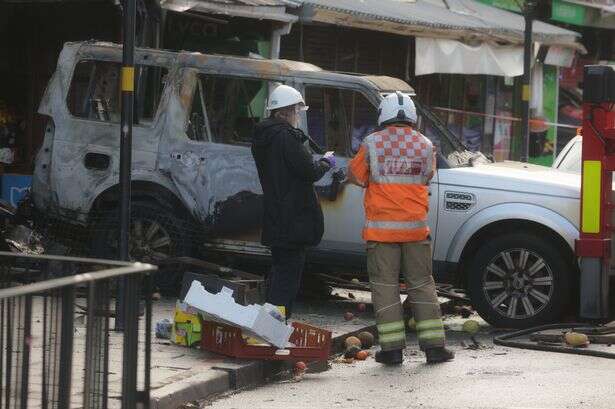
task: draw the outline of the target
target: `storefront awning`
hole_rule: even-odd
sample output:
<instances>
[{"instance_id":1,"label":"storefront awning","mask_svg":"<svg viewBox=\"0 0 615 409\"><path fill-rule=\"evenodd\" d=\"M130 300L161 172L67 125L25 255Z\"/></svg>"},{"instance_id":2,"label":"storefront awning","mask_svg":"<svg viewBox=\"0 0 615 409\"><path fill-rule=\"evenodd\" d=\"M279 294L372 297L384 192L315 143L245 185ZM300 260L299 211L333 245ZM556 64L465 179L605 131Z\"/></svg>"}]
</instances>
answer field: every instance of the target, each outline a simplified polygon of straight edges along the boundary
<instances>
[{"instance_id":1,"label":"storefront awning","mask_svg":"<svg viewBox=\"0 0 615 409\"><path fill-rule=\"evenodd\" d=\"M160 0L161 7L172 11L181 12L195 12L216 14L237 17L241 17L286 22L292 22L297 21L297 16L287 13L287 8L294 8L299 6L298 1L286 0Z\"/></svg>"},{"instance_id":2,"label":"storefront awning","mask_svg":"<svg viewBox=\"0 0 615 409\"><path fill-rule=\"evenodd\" d=\"M418 37L442 38L462 41L468 43L478 41L516 45L524 44L524 19L521 15L484 4L474 0L316 0L302 0L303 5L299 12L300 19L305 22L317 22ZM577 41L580 37L579 33L542 22L536 21L534 25L534 40L546 45L556 45L584 51L583 46Z\"/></svg>"},{"instance_id":3,"label":"storefront awning","mask_svg":"<svg viewBox=\"0 0 615 409\"><path fill-rule=\"evenodd\" d=\"M415 72L417 76L437 73L450 74L476 74L512 77L522 75L524 70L523 61L523 46L501 46L493 45L483 42L476 46L471 46L454 40L419 37L416 41L416 47Z\"/></svg>"}]
</instances>

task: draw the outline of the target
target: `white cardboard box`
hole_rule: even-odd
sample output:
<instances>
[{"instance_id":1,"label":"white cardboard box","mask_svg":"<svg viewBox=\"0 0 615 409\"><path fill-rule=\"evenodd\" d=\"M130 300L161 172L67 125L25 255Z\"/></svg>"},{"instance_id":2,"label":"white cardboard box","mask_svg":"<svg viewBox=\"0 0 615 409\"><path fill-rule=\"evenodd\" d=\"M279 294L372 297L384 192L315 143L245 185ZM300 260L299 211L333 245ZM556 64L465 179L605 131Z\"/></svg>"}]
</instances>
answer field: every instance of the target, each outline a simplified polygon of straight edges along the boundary
<instances>
[{"instance_id":1,"label":"white cardboard box","mask_svg":"<svg viewBox=\"0 0 615 409\"><path fill-rule=\"evenodd\" d=\"M232 296L233 291L225 286L219 293L213 294L204 289L203 285L197 281L193 281L185 297L184 302L196 309L208 320L216 321L233 326L240 327L246 335L251 335L262 339L279 348L285 348L293 331L292 327L274 318L269 312L276 309L272 304L243 306L236 303Z\"/></svg>"}]
</instances>

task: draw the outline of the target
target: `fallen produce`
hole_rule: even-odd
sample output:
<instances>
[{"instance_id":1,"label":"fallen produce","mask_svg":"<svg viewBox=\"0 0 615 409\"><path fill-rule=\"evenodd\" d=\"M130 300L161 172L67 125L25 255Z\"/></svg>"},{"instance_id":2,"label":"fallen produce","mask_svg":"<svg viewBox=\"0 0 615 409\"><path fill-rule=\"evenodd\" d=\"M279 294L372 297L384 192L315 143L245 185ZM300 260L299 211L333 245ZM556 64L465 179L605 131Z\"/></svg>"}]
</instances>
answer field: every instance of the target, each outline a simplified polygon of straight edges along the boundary
<instances>
[{"instance_id":1,"label":"fallen produce","mask_svg":"<svg viewBox=\"0 0 615 409\"><path fill-rule=\"evenodd\" d=\"M588 346L590 342L587 335L576 332L567 332L564 336L566 343L571 346L576 347L584 347Z\"/></svg>"},{"instance_id":2,"label":"fallen produce","mask_svg":"<svg viewBox=\"0 0 615 409\"><path fill-rule=\"evenodd\" d=\"M374 336L371 332L364 331L358 334L358 338L360 341L363 348L371 348L374 344Z\"/></svg>"},{"instance_id":3,"label":"fallen produce","mask_svg":"<svg viewBox=\"0 0 615 409\"><path fill-rule=\"evenodd\" d=\"M369 352L365 350L360 350L362 351L357 352L355 356L355 359L360 360L366 360L369 355Z\"/></svg>"},{"instance_id":4,"label":"fallen produce","mask_svg":"<svg viewBox=\"0 0 615 409\"><path fill-rule=\"evenodd\" d=\"M478 322L474 320L467 320L463 325L462 327L463 331L469 334L474 335L479 331L480 327Z\"/></svg>"},{"instance_id":5,"label":"fallen produce","mask_svg":"<svg viewBox=\"0 0 615 409\"><path fill-rule=\"evenodd\" d=\"M361 339L355 336L350 336L345 339L345 344L346 348L348 348L352 346L356 346L360 348L363 346L362 343Z\"/></svg>"},{"instance_id":6,"label":"fallen produce","mask_svg":"<svg viewBox=\"0 0 615 409\"><path fill-rule=\"evenodd\" d=\"M356 358L356 357L359 352L361 352L361 348L359 346L355 345L351 345L351 346L347 348L344 354L344 358L348 359L349 358Z\"/></svg>"},{"instance_id":7,"label":"fallen produce","mask_svg":"<svg viewBox=\"0 0 615 409\"><path fill-rule=\"evenodd\" d=\"M568 346L558 345L547 345L540 343L515 339L538 333L542 331L561 329L575 330L577 332L588 332L597 333L604 332L604 329L609 329L609 325L602 327L599 326L593 327L583 323L568 323L566 324L553 324L545 325L512 332L494 337L493 341L496 345L509 347L542 351L601 357L611 359L615 359L615 353L587 348L572 348Z\"/></svg>"},{"instance_id":8,"label":"fallen produce","mask_svg":"<svg viewBox=\"0 0 615 409\"><path fill-rule=\"evenodd\" d=\"M354 318L354 314L351 312L346 312L344 315L344 319L347 321L349 321L353 319Z\"/></svg>"}]
</instances>

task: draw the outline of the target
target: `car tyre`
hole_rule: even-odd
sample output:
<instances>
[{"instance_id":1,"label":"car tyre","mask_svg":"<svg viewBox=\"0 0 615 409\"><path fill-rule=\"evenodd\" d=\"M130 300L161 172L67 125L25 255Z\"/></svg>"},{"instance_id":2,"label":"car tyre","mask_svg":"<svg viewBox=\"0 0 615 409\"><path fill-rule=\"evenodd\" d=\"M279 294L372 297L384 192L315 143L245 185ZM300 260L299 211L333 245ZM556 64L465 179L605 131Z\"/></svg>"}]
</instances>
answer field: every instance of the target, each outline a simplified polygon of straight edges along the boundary
<instances>
[{"instance_id":1,"label":"car tyre","mask_svg":"<svg viewBox=\"0 0 615 409\"><path fill-rule=\"evenodd\" d=\"M562 256L562 250L552 241L525 233L512 233L497 237L485 242L478 250L469 265L468 289L473 305L483 319L495 327L518 328L526 328L556 321L561 316L572 299L571 292L574 268L571 261Z\"/></svg>"},{"instance_id":2,"label":"car tyre","mask_svg":"<svg viewBox=\"0 0 615 409\"><path fill-rule=\"evenodd\" d=\"M187 256L191 254L191 242L190 225L186 217L182 217L178 212L154 202L135 201L131 205L131 225L129 251L131 260L155 264L172 257ZM118 259L119 236L119 210L115 208L99 212L92 224L92 252L95 257L111 259ZM171 272L161 272L154 275L154 283L163 293L171 293L177 291L181 277Z\"/></svg>"}]
</instances>

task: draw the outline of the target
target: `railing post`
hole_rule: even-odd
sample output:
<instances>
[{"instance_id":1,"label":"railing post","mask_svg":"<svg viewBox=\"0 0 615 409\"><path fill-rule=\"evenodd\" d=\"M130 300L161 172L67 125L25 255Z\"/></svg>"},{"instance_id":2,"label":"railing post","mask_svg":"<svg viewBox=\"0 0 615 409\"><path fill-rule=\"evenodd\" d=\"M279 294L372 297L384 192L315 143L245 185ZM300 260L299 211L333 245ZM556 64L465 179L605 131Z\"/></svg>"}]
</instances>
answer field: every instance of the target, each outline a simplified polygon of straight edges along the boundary
<instances>
[{"instance_id":1,"label":"railing post","mask_svg":"<svg viewBox=\"0 0 615 409\"><path fill-rule=\"evenodd\" d=\"M145 294L144 294L146 306L145 329L145 345L144 368L144 378L143 405L144 409L150 409L150 403L151 372L151 347L152 325L152 279L151 274L147 273L145 275Z\"/></svg>"},{"instance_id":2,"label":"railing post","mask_svg":"<svg viewBox=\"0 0 615 409\"><path fill-rule=\"evenodd\" d=\"M30 358L31 342L32 338L31 335L32 295L28 295L24 297L25 304L24 309L24 329L22 345L22 359L21 382L21 396L20 403L22 409L28 409L29 377Z\"/></svg>"},{"instance_id":3,"label":"railing post","mask_svg":"<svg viewBox=\"0 0 615 409\"><path fill-rule=\"evenodd\" d=\"M70 409L71 398L72 365L73 351L74 329L74 298L75 294L73 285L61 289L61 326L60 349L59 376L58 405L58 409Z\"/></svg>"},{"instance_id":4,"label":"railing post","mask_svg":"<svg viewBox=\"0 0 615 409\"><path fill-rule=\"evenodd\" d=\"M122 409L135 409L137 400L137 381L138 359L138 311L139 307L138 278L136 275L126 276L124 307L125 314L123 347L122 396Z\"/></svg>"}]
</instances>

